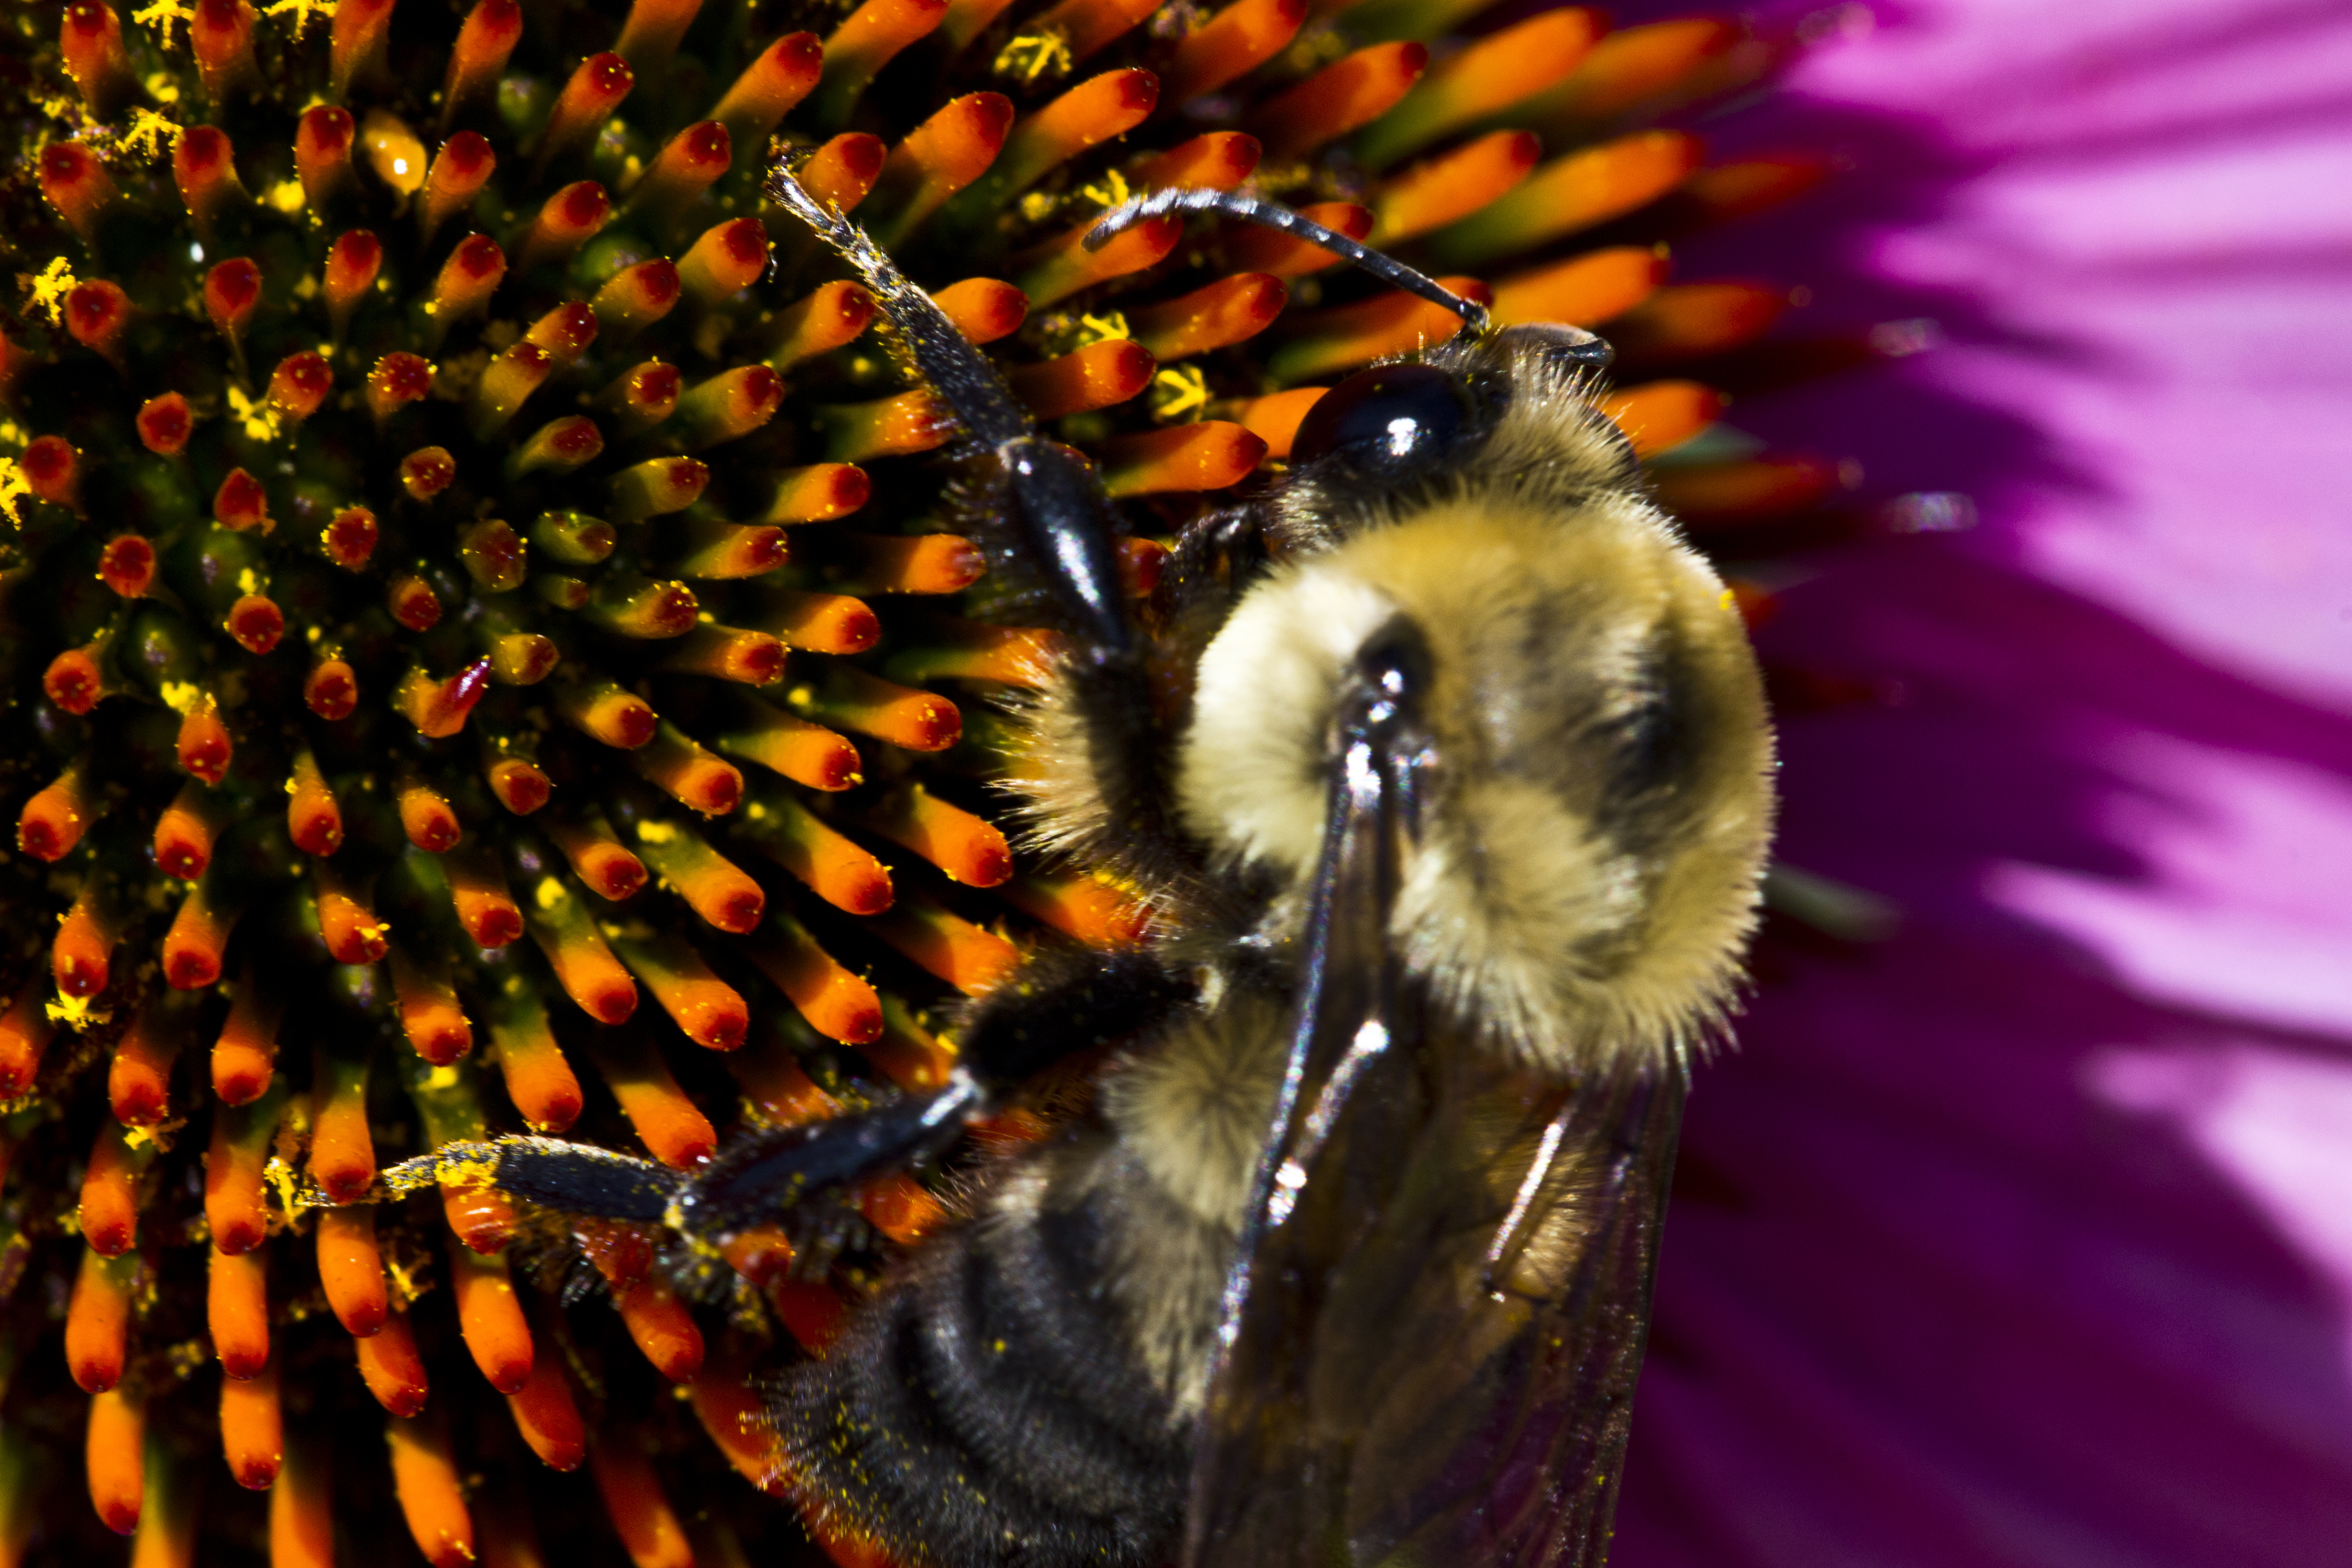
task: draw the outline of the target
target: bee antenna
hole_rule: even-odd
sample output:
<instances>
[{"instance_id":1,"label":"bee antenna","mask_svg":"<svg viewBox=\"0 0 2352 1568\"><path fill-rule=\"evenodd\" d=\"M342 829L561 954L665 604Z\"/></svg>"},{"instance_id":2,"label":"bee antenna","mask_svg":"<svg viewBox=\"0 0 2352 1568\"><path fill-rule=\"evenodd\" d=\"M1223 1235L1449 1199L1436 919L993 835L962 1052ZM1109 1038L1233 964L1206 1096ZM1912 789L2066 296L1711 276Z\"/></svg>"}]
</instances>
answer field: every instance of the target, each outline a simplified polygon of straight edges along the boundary
<instances>
[{"instance_id":1,"label":"bee antenna","mask_svg":"<svg viewBox=\"0 0 2352 1568\"><path fill-rule=\"evenodd\" d=\"M1336 254L1381 279L1460 315L1475 332L1486 330L1489 317L1485 306L1450 291L1420 271L1279 205L1238 192L1206 188L1170 188L1130 200L1108 212L1086 236L1083 244L1087 252L1097 250L1121 231L1140 221L1175 211L1213 211L1285 233Z\"/></svg>"}]
</instances>

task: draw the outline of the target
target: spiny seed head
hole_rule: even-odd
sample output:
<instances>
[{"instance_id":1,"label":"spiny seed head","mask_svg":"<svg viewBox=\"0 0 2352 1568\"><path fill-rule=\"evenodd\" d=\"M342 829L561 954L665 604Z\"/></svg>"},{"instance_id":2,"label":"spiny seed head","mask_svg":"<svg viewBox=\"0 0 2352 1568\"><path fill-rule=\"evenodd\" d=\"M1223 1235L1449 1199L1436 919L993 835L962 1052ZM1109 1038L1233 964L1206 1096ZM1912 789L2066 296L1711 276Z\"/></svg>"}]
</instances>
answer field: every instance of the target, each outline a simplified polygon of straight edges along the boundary
<instances>
[{"instance_id":1,"label":"spiny seed head","mask_svg":"<svg viewBox=\"0 0 2352 1568\"><path fill-rule=\"evenodd\" d=\"M1431 70L1426 43L1465 13L1422 0L1380 0L1310 25L1306 7L909 5L883 0L779 35L763 13L688 0L597 10L478 0L459 19L415 0L72 2L36 51L0 190L0 784L21 852L0 860L0 1537L103 1551L101 1529L254 1541L259 1503L193 1475L223 1453L241 1488L276 1487L266 1526L282 1552L396 1514L430 1562L467 1561L536 1530L551 1553L609 1527L534 1501L534 1477L581 1463L595 1425L596 1485L624 1535L679 1517L768 1542L800 1528L726 1472L771 1484L744 1378L820 1342L892 1247L937 1218L919 1184L897 1177L868 1193L877 1238L820 1280L791 1278L780 1243L667 1256L644 1228L571 1223L457 1183L349 1209L401 1157L493 1132L544 1130L693 1165L723 1131L937 1086L952 1054L932 1031L960 997L987 989L1024 948L1138 940L1144 914L1085 869L1016 854L986 788L1003 742L990 695L1035 680L1060 644L989 580L966 490L942 489L936 454L953 426L934 393L908 384L874 300L760 193L772 157L790 156L810 192L849 210L1007 373L1060 437L1089 447L1135 536L1122 542L1139 597L1165 540L1284 456L1317 387L1454 327L1283 237L1141 224L1098 252L1079 243L1095 216L1129 195L1175 184L1266 189L1352 236L1410 242L1503 320L1626 322L1620 344L1654 364L1701 362L1761 331L1769 299L1675 295L1654 242L1802 187L1801 175L1696 174L1696 143L1640 122L1659 107L1731 86L1758 54L1719 31L1594 38L1589 13L1507 29L1510 71ZM1661 477L1706 519L1743 523L1810 504L1821 469L1695 464ZM1696 380L1624 394L1629 426L1648 447L1696 433L1718 405ZM27 1487L35 1449L87 1455L83 1484Z\"/></svg>"}]
</instances>

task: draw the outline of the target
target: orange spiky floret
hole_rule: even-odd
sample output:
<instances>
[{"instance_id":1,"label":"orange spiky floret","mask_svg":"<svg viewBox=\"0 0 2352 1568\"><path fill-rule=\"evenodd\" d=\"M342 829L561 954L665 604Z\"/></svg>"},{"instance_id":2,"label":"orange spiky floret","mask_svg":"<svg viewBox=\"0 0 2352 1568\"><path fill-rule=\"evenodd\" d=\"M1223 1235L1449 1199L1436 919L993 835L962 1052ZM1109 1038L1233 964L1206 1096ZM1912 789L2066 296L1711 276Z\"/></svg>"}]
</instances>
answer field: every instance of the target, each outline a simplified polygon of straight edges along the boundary
<instances>
[{"instance_id":1,"label":"orange spiky floret","mask_svg":"<svg viewBox=\"0 0 2352 1568\"><path fill-rule=\"evenodd\" d=\"M478 1508L461 1476L515 1480L604 1454L594 1482L636 1550L715 1509L748 1539L793 1529L780 1512L744 1510L742 1434L685 1424L644 1379L690 1379L706 1425L702 1333L725 1376L834 1331L839 1289L779 1274L788 1246L746 1240L731 1312L642 1274L612 1282L615 1310L557 1298L562 1226L478 1189L344 1210L396 1158L486 1131L564 1131L689 1166L744 1118L804 1119L881 1089L934 1087L952 1055L932 1031L1038 943L1139 941L1144 910L1078 868L1037 861L995 826L974 699L1038 679L1058 638L985 619L985 555L923 475L952 426L868 334L877 303L756 192L769 134L814 149L801 177L871 227L1056 432L1088 447L1134 528L1162 538L1286 453L1320 384L1453 327L1293 240L1169 217L1088 253L1079 237L1120 190L1240 184L1268 157L1309 215L1489 289L1499 318L1612 324L1630 363L1691 377L1631 386L1615 405L1643 452L1685 441L1717 414L1706 362L1764 331L1786 297L1763 286L1671 283L1650 241L1792 195L1820 165L1769 160L1696 174L1697 143L1641 114L1731 82L1748 58L1717 22L1608 33L1584 11L1540 16L1464 48L1426 47L1474 7L1447 0L1378 0L1308 26L1302 0L1246 0L1163 27L1149 0L867 0L818 38L689 0L639 0L619 19L483 0L440 22L368 0L315 8L201 0L185 18L74 0L36 67L49 122L26 157L6 271L66 279L0 345L1 449L22 483L0 551L7 664L24 689L0 714L22 854L0 867L11 924L0 932L0 1091L22 1107L0 1204L82 1165L76 1218L40 1231L0 1309L0 1341L30 1342L34 1272L68 1301L65 1366L11 1384L0 1420L86 1444L89 1504L40 1498L45 1530L141 1530L163 1561L231 1534L310 1562L346 1500L384 1511L436 1562L605 1526L532 1506ZM1661 469L1661 489L1721 532L1820 502L1834 466L1769 457ZM937 1216L919 1185L870 1193L874 1223L909 1237ZM328 1455L318 1436L381 1405L390 1438ZM1007 41L1034 30L1085 69L1022 74ZM1174 107L1208 97L1237 129L1190 134ZM222 1458L267 1507L190 1481ZM207 1335L226 1379L173 1349Z\"/></svg>"}]
</instances>

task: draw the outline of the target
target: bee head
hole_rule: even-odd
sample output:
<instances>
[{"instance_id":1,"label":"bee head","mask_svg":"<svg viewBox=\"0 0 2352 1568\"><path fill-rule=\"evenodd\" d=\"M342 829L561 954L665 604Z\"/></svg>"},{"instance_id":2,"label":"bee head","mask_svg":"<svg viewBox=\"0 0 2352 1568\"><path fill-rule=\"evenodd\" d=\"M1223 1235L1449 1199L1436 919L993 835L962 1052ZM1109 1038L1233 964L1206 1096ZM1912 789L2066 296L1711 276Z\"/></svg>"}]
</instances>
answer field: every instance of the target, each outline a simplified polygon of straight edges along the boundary
<instances>
[{"instance_id":1,"label":"bee head","mask_svg":"<svg viewBox=\"0 0 2352 1568\"><path fill-rule=\"evenodd\" d=\"M1362 372L1347 403L1323 418L1297 488L1313 500L1314 538L1249 590L1202 657L1178 785L1188 825L1222 855L1286 889L1268 917L1278 937L1296 928L1324 832L1337 713L1367 676L1410 652L1426 759L1417 770L1414 836L1390 929L1409 974L1461 1025L1528 1061L1571 1068L1699 1043L1727 1009L1753 916L1771 816L1769 736L1758 674L1740 619L1713 571L1633 489L1631 465L1591 416L1573 342L1506 334L1454 359ZM1286 518L1307 504L1292 492L1276 502Z\"/></svg>"}]
</instances>

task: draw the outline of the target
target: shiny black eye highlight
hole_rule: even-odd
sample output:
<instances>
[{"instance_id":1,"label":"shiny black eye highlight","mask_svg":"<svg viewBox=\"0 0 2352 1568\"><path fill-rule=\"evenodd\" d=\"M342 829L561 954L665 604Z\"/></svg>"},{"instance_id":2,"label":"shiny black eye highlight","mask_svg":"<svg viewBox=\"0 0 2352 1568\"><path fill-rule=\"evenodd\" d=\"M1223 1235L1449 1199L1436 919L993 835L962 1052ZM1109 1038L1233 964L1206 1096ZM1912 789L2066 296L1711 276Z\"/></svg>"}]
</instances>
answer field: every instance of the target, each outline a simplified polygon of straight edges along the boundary
<instances>
[{"instance_id":1,"label":"shiny black eye highlight","mask_svg":"<svg viewBox=\"0 0 2352 1568\"><path fill-rule=\"evenodd\" d=\"M1361 371L1340 383L1311 407L1294 438L1290 460L1302 464L1329 458L1365 478L1402 480L1432 468L1448 456L1470 420L1463 392L1453 376L1425 364L1398 363Z\"/></svg>"}]
</instances>

